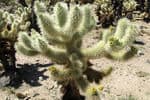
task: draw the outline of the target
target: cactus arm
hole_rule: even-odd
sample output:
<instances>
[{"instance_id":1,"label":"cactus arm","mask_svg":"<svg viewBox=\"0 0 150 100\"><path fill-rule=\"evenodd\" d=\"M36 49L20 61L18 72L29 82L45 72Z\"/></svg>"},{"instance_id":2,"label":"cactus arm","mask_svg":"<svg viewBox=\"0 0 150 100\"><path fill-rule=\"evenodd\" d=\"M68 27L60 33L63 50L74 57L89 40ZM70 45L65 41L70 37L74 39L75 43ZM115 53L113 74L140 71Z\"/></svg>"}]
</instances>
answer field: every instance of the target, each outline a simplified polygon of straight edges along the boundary
<instances>
[{"instance_id":1,"label":"cactus arm","mask_svg":"<svg viewBox=\"0 0 150 100\"><path fill-rule=\"evenodd\" d=\"M1 34L1 38L9 38L9 31L4 29L0 34Z\"/></svg>"},{"instance_id":2,"label":"cactus arm","mask_svg":"<svg viewBox=\"0 0 150 100\"><path fill-rule=\"evenodd\" d=\"M50 36L51 38L51 36L54 37L58 36L59 34L58 29L56 29L56 26L53 22L50 15L47 13L40 13L42 14L38 14L38 16L37 21L40 28L42 32L42 33L47 34L49 34L46 36Z\"/></svg>"},{"instance_id":3,"label":"cactus arm","mask_svg":"<svg viewBox=\"0 0 150 100\"><path fill-rule=\"evenodd\" d=\"M126 29L130 23L130 21L126 18L122 18L124 19L120 19L118 22L115 34L115 38L116 37L119 39L123 37L121 36L124 36Z\"/></svg>"},{"instance_id":4,"label":"cactus arm","mask_svg":"<svg viewBox=\"0 0 150 100\"><path fill-rule=\"evenodd\" d=\"M89 83L87 79L83 77L80 77L75 80L75 81L80 90L81 93L86 91L87 87L88 87Z\"/></svg>"},{"instance_id":5,"label":"cactus arm","mask_svg":"<svg viewBox=\"0 0 150 100\"><path fill-rule=\"evenodd\" d=\"M10 29L9 34L7 38L9 38L13 40L16 40L18 32L19 32L19 23L14 23L16 22L12 23L11 27L11 31Z\"/></svg>"},{"instance_id":6,"label":"cactus arm","mask_svg":"<svg viewBox=\"0 0 150 100\"><path fill-rule=\"evenodd\" d=\"M35 1L34 4L34 10L36 14L37 15L41 13L43 13L47 11L45 4L38 1Z\"/></svg>"},{"instance_id":7,"label":"cactus arm","mask_svg":"<svg viewBox=\"0 0 150 100\"><path fill-rule=\"evenodd\" d=\"M0 10L0 31L1 33L6 26L6 23L2 17L3 15L3 11Z\"/></svg>"},{"instance_id":8,"label":"cactus arm","mask_svg":"<svg viewBox=\"0 0 150 100\"><path fill-rule=\"evenodd\" d=\"M40 50L35 44L30 46L33 48L29 48L30 44L29 46L28 43L20 42L22 43L17 43L16 45L16 49L25 55L33 56L37 54L41 54L53 60L61 63L62 61L63 63L69 61L67 59L67 55L65 51L60 49L56 48L50 46L42 48L45 50ZM20 40L23 41L25 40ZM41 43L40 44L41 46Z\"/></svg>"},{"instance_id":9,"label":"cactus arm","mask_svg":"<svg viewBox=\"0 0 150 100\"><path fill-rule=\"evenodd\" d=\"M58 41L59 44L59 42L62 43L69 40L70 38L63 34L61 33L64 33L60 31L61 28L55 23L53 22L54 18L53 20L52 17L46 12L44 13L37 14L38 18L37 19L38 24L41 30L41 31L50 42L52 40L50 39Z\"/></svg>"},{"instance_id":10,"label":"cactus arm","mask_svg":"<svg viewBox=\"0 0 150 100\"><path fill-rule=\"evenodd\" d=\"M137 55L137 50L138 52L137 48L136 48L133 46L129 47L131 46L127 47L121 50L117 51L113 51L110 53L106 53L108 54L107 57L112 59L119 60L127 60L134 56L136 53Z\"/></svg>"},{"instance_id":11,"label":"cactus arm","mask_svg":"<svg viewBox=\"0 0 150 100\"><path fill-rule=\"evenodd\" d=\"M67 63L68 59L67 61L68 56L67 58L68 55L64 49L59 48L51 46L49 46L49 45L42 36L37 33L32 32L30 37L28 36L26 32L21 32L19 36L19 43L16 47L18 48L19 52L21 50L23 51L20 52L24 52L26 52L22 54L27 54L27 50L30 54L31 51L35 51L38 52L43 55L49 58L56 60L60 62L64 62L66 61ZM22 50L23 48L25 48L25 50ZM20 47L17 47L18 45ZM20 45L21 44L23 45Z\"/></svg>"},{"instance_id":12,"label":"cactus arm","mask_svg":"<svg viewBox=\"0 0 150 100\"><path fill-rule=\"evenodd\" d=\"M81 51L84 56L88 58L96 58L103 54L103 53L105 49L104 50L105 44L103 41L99 41L98 43L91 47L85 49L83 48L82 47Z\"/></svg>"},{"instance_id":13,"label":"cactus arm","mask_svg":"<svg viewBox=\"0 0 150 100\"><path fill-rule=\"evenodd\" d=\"M78 6L73 6L75 7L71 7L68 18L67 22L64 28L66 29L64 29L66 34L68 35L72 35L70 36L74 35L75 31L76 33L76 30L78 27L80 23L82 15L81 16L81 12Z\"/></svg>"},{"instance_id":14,"label":"cactus arm","mask_svg":"<svg viewBox=\"0 0 150 100\"><path fill-rule=\"evenodd\" d=\"M126 32L123 38L119 40L122 42L123 46L128 46L126 45L130 46L135 39L138 34L138 31L136 26L134 25L129 25L127 29L126 28Z\"/></svg>"},{"instance_id":15,"label":"cactus arm","mask_svg":"<svg viewBox=\"0 0 150 100\"><path fill-rule=\"evenodd\" d=\"M55 16L59 26L62 28L65 24L67 19L67 15L68 9L67 5L64 3L57 3L55 7L54 8L54 13L56 14L53 14L57 16Z\"/></svg>"},{"instance_id":16,"label":"cactus arm","mask_svg":"<svg viewBox=\"0 0 150 100\"><path fill-rule=\"evenodd\" d=\"M27 7L31 7L32 1L33 0L25 0L25 3L29 6Z\"/></svg>"},{"instance_id":17,"label":"cactus arm","mask_svg":"<svg viewBox=\"0 0 150 100\"><path fill-rule=\"evenodd\" d=\"M54 23L55 18L53 18L57 15L54 16L50 15L46 10L44 3L36 1L35 3L34 10L37 16L37 21L42 33L49 39L53 38L55 37L59 37L60 40L61 41L64 40L62 41L66 41L71 38L68 38L66 35L65 36L63 31L61 31L61 27L55 22ZM57 7L58 6L55 6L55 10ZM56 20L59 21L61 20ZM57 39L59 39L57 38L55 38ZM58 42L59 40L57 40Z\"/></svg>"},{"instance_id":18,"label":"cactus arm","mask_svg":"<svg viewBox=\"0 0 150 100\"><path fill-rule=\"evenodd\" d=\"M68 61L68 55L65 50L57 48L56 48L49 46L48 45L47 49L43 50L45 51L40 52L45 56L52 59L52 60L57 61L61 63L62 62L63 63L67 63Z\"/></svg>"},{"instance_id":19,"label":"cactus arm","mask_svg":"<svg viewBox=\"0 0 150 100\"><path fill-rule=\"evenodd\" d=\"M106 43L113 34L114 30L113 27L110 27L110 28L103 31L102 34L102 40Z\"/></svg>"},{"instance_id":20,"label":"cactus arm","mask_svg":"<svg viewBox=\"0 0 150 100\"><path fill-rule=\"evenodd\" d=\"M51 74L54 79L54 80L61 81L69 80L78 78L82 75L81 74L80 70L76 69L76 70L68 68L64 68L60 69L59 67L59 69L55 66L51 66L49 69L49 70Z\"/></svg>"},{"instance_id":21,"label":"cactus arm","mask_svg":"<svg viewBox=\"0 0 150 100\"><path fill-rule=\"evenodd\" d=\"M24 46L25 45L27 48L34 49L32 45L32 43L31 39L26 32L22 32L18 33L22 35L19 35L19 37L20 42L22 42Z\"/></svg>"},{"instance_id":22,"label":"cactus arm","mask_svg":"<svg viewBox=\"0 0 150 100\"><path fill-rule=\"evenodd\" d=\"M35 51L25 47L20 43L16 43L17 46L15 46L16 50L25 55L30 56L34 56L39 54L39 52Z\"/></svg>"},{"instance_id":23,"label":"cactus arm","mask_svg":"<svg viewBox=\"0 0 150 100\"><path fill-rule=\"evenodd\" d=\"M85 5L85 7L84 5L82 11L83 15L80 26L78 29L79 33L82 35L83 35L88 32L92 30L92 28L96 25L95 20L93 16L91 16L92 14L91 13L90 6L89 5Z\"/></svg>"},{"instance_id":24,"label":"cactus arm","mask_svg":"<svg viewBox=\"0 0 150 100\"><path fill-rule=\"evenodd\" d=\"M124 59L124 58L129 51L130 50L123 49L122 50L116 51L112 51L108 53L107 54L111 56L111 58L118 60L120 59Z\"/></svg>"},{"instance_id":25,"label":"cactus arm","mask_svg":"<svg viewBox=\"0 0 150 100\"><path fill-rule=\"evenodd\" d=\"M42 33L47 34L49 35L47 36L53 36L53 37L58 35L59 33L57 30L59 29L56 29L56 24L53 24L55 23L51 20L53 20L50 14L46 11L46 7L45 7L44 3L37 1L35 3L34 10L37 16L37 21L40 28L42 32Z\"/></svg>"}]
</instances>

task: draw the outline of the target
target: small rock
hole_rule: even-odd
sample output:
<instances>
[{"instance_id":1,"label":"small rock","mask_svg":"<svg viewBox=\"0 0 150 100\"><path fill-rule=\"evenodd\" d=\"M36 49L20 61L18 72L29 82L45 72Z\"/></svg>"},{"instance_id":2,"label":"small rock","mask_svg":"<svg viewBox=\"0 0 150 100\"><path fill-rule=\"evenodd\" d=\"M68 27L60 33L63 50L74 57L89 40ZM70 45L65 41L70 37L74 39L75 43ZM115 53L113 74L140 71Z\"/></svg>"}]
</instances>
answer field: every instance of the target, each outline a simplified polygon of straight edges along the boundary
<instances>
[{"instance_id":1,"label":"small rock","mask_svg":"<svg viewBox=\"0 0 150 100\"><path fill-rule=\"evenodd\" d=\"M29 81L32 83L34 83L34 80Z\"/></svg>"},{"instance_id":2,"label":"small rock","mask_svg":"<svg viewBox=\"0 0 150 100\"><path fill-rule=\"evenodd\" d=\"M36 60L36 62L39 62L41 60Z\"/></svg>"},{"instance_id":3,"label":"small rock","mask_svg":"<svg viewBox=\"0 0 150 100\"><path fill-rule=\"evenodd\" d=\"M145 43L141 41L134 41L135 44L141 45L145 45Z\"/></svg>"},{"instance_id":4,"label":"small rock","mask_svg":"<svg viewBox=\"0 0 150 100\"><path fill-rule=\"evenodd\" d=\"M150 75L150 73L145 72L141 71L137 72L136 71L136 75L139 77L145 77Z\"/></svg>"},{"instance_id":5,"label":"small rock","mask_svg":"<svg viewBox=\"0 0 150 100\"><path fill-rule=\"evenodd\" d=\"M16 93L16 96L20 99L22 99L26 97L26 95L22 93Z\"/></svg>"},{"instance_id":6,"label":"small rock","mask_svg":"<svg viewBox=\"0 0 150 100\"><path fill-rule=\"evenodd\" d=\"M33 97L37 97L35 96L41 95L39 93L35 93L31 96Z\"/></svg>"},{"instance_id":7,"label":"small rock","mask_svg":"<svg viewBox=\"0 0 150 100\"><path fill-rule=\"evenodd\" d=\"M137 53L138 56L144 55L144 53L143 52L139 50Z\"/></svg>"},{"instance_id":8,"label":"small rock","mask_svg":"<svg viewBox=\"0 0 150 100\"><path fill-rule=\"evenodd\" d=\"M0 77L0 87L3 87L9 84L11 79L10 78L9 76L4 76Z\"/></svg>"},{"instance_id":9,"label":"small rock","mask_svg":"<svg viewBox=\"0 0 150 100\"><path fill-rule=\"evenodd\" d=\"M43 77L40 76L39 79L39 81L43 81Z\"/></svg>"}]
</instances>

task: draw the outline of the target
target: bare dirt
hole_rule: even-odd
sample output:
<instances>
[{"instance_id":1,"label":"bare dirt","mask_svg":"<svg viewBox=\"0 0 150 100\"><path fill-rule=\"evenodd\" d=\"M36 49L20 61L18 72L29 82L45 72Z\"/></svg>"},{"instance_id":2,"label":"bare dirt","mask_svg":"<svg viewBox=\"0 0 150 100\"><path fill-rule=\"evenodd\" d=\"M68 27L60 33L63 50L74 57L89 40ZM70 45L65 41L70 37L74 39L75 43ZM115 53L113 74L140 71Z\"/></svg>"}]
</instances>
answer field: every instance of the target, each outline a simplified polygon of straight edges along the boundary
<instances>
[{"instance_id":1,"label":"bare dirt","mask_svg":"<svg viewBox=\"0 0 150 100\"><path fill-rule=\"evenodd\" d=\"M127 61L116 61L103 57L99 59L91 60L92 65L94 66L91 66L97 70L99 70L112 66L113 70L110 75L109 75L101 80L101 84L105 87L104 88L102 92L102 100L150 100L150 24L147 24L142 22L138 22L135 24L138 24L143 27L140 28L148 28L143 30L137 38L137 41L140 41L144 43L144 45L136 45L138 48L138 53L131 59ZM22 55L19 53L17 53L17 67L20 68L20 75L22 79L23 80L17 80L16 85L13 87L5 87L0 89L0 100L60 100L61 94L59 91L60 86L57 85L50 77L50 73L48 72L48 68L52 63L50 60L45 58L41 56L29 57ZM97 31L94 31L95 34L91 34L87 36L85 36L84 41L84 46L89 46L93 44L98 41L98 36Z\"/></svg>"}]
</instances>

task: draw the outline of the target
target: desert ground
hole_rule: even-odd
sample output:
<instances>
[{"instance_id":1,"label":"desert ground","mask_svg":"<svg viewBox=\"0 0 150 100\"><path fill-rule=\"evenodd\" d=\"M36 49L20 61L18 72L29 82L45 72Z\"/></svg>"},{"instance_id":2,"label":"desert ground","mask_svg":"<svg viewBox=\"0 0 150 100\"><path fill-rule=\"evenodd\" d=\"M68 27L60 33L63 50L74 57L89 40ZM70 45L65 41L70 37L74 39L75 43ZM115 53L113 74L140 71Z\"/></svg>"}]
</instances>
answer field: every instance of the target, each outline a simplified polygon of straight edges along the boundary
<instances>
[{"instance_id":1,"label":"desert ground","mask_svg":"<svg viewBox=\"0 0 150 100\"><path fill-rule=\"evenodd\" d=\"M107 76L102 78L100 82L104 87L104 88L101 94L102 100L150 100L150 24L146 23L139 21L141 22L135 22L135 24L139 25L140 31L140 33L136 40L142 42L142 44L135 44L135 45L138 49L137 53L134 57L129 60L125 61L119 61L111 60L107 58L103 57L99 59L91 60L89 61L94 65L90 66L94 68L97 70L101 70L107 68L111 66L113 69L111 73ZM16 57L17 55L17 66L21 71L20 70L20 75L22 80L16 80L16 82L14 86L10 86L1 88L0 91L0 100L60 100L61 94L59 90L61 86L58 86L56 82L51 79L50 74L48 70L49 66L53 63L48 59L42 56L28 57L21 54L17 52ZM100 35L98 34L100 30L95 30L89 35L85 36L83 42L83 46L86 47L90 46L95 43L96 43Z\"/></svg>"}]
</instances>

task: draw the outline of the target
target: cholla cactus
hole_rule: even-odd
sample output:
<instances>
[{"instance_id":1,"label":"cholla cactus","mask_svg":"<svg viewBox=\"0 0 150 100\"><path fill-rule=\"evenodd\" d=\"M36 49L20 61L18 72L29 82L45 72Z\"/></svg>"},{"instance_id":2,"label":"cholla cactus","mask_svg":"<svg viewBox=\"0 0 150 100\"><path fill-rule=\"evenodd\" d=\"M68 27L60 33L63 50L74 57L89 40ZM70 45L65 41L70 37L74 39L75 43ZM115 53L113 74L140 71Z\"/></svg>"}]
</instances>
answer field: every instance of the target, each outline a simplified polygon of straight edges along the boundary
<instances>
[{"instance_id":1,"label":"cholla cactus","mask_svg":"<svg viewBox=\"0 0 150 100\"><path fill-rule=\"evenodd\" d=\"M1 0L0 2L6 3L6 4L10 2L13 3L11 2L15 2L15 0Z\"/></svg>"},{"instance_id":2,"label":"cholla cactus","mask_svg":"<svg viewBox=\"0 0 150 100\"><path fill-rule=\"evenodd\" d=\"M87 5L82 6L72 5L70 11L65 3L57 3L54 8L54 13L51 15L48 13L44 3L36 1L35 4L34 9L37 16L37 21L39 26L41 30L41 33L39 33L34 30L33 29L30 36L25 32L21 32L19 35L19 41L16 46L16 49L22 53L29 56L33 56L39 54L41 54L51 59L58 64L54 65L49 68L52 78L60 82L65 82L66 84L70 84L70 81L74 82L75 84L82 93L87 93L88 89L91 87L90 83L86 77L86 73L84 73L88 70L87 61L92 58L96 58L101 56L105 54L109 54L114 57L116 58L120 58L124 56L124 54L128 52L127 47L130 48L135 37L137 33L136 27L127 19L125 18L120 20L116 29L116 30L111 29L104 32L103 37L103 39L101 40L96 44L92 47L88 48L82 48L82 40L83 36L92 30L95 25L95 20L92 13L91 12L90 7L91 6ZM98 88L100 86L98 85L94 85L94 88ZM92 92L91 95L95 95Z\"/></svg>"},{"instance_id":3,"label":"cholla cactus","mask_svg":"<svg viewBox=\"0 0 150 100\"><path fill-rule=\"evenodd\" d=\"M11 40L12 41L16 41L17 36L19 31L23 31L27 30L28 26L29 28L30 22L26 21L28 20L28 15L30 11L28 8L24 8L23 10L23 8L19 8L15 13L16 14L7 13L9 12L0 11L1 19L0 21L2 21L0 22L4 24L0 26L3 27L0 31L0 39L4 38L5 39Z\"/></svg>"},{"instance_id":4,"label":"cholla cactus","mask_svg":"<svg viewBox=\"0 0 150 100\"><path fill-rule=\"evenodd\" d=\"M0 6L1 4L0 9L3 10L7 11L13 13L14 13L18 7L21 7L21 4L18 3L17 0L0 0Z\"/></svg>"},{"instance_id":5,"label":"cholla cactus","mask_svg":"<svg viewBox=\"0 0 150 100\"><path fill-rule=\"evenodd\" d=\"M136 9L137 4L135 0L124 0L123 5L124 12L125 11L132 11Z\"/></svg>"},{"instance_id":6,"label":"cholla cactus","mask_svg":"<svg viewBox=\"0 0 150 100\"><path fill-rule=\"evenodd\" d=\"M122 17L126 17L126 16L130 18L132 17L132 13L130 12L134 12L132 11L136 10L137 4L135 0L97 0L95 1L98 7L97 8L97 15L99 18L99 23L102 24L102 27L107 27L113 24L114 26L114 22L118 22L116 21ZM116 26L116 23L115 24Z\"/></svg>"},{"instance_id":7,"label":"cholla cactus","mask_svg":"<svg viewBox=\"0 0 150 100\"><path fill-rule=\"evenodd\" d=\"M15 50L14 46L16 41L17 41L17 38L19 31L23 31L27 30L28 26L29 26L29 22L27 22L28 15L29 11L29 9L25 8L24 9L20 8L14 13L16 14L7 13L9 12L0 11L0 60L3 65L5 69L6 74L8 72L14 73L16 71L15 60L16 62L15 54Z\"/></svg>"},{"instance_id":8,"label":"cholla cactus","mask_svg":"<svg viewBox=\"0 0 150 100\"><path fill-rule=\"evenodd\" d=\"M96 13L98 17L98 21L100 22L97 22L103 26L101 27L110 27L108 26L112 25L112 23L114 20L114 12L115 14L114 9L112 4L112 0L95 0L96 6L97 4Z\"/></svg>"},{"instance_id":9,"label":"cholla cactus","mask_svg":"<svg viewBox=\"0 0 150 100\"><path fill-rule=\"evenodd\" d=\"M105 31L103 34L104 34L103 37L104 41L107 41L105 45L105 51L111 55L114 59L120 59L126 56L127 52L131 50L132 43L135 39L135 38L137 35L139 31L138 30L134 24L127 19L125 18L121 19L118 22L115 32L114 32L112 28L109 28L111 29Z\"/></svg>"},{"instance_id":10,"label":"cholla cactus","mask_svg":"<svg viewBox=\"0 0 150 100\"><path fill-rule=\"evenodd\" d=\"M100 14L105 15L109 15L107 14L113 13L113 9L112 2L111 0L96 0L96 3L98 3L98 6L101 8L99 10Z\"/></svg>"},{"instance_id":11,"label":"cholla cactus","mask_svg":"<svg viewBox=\"0 0 150 100\"><path fill-rule=\"evenodd\" d=\"M28 7L31 7L32 3L33 0L25 0L25 4L26 3Z\"/></svg>"},{"instance_id":12,"label":"cholla cactus","mask_svg":"<svg viewBox=\"0 0 150 100\"><path fill-rule=\"evenodd\" d=\"M136 21L137 19L140 20L144 20L148 22L150 21L150 6L149 2L150 4L149 0L139 1L141 0L136 0L137 1L137 5L136 9L137 7L136 11L133 12L133 17Z\"/></svg>"},{"instance_id":13,"label":"cholla cactus","mask_svg":"<svg viewBox=\"0 0 150 100\"><path fill-rule=\"evenodd\" d=\"M38 0L44 2L46 4L44 5L49 5L51 2L52 4L63 0ZM25 0L25 4L26 3L28 7L31 7L33 2L37 0Z\"/></svg>"},{"instance_id":14,"label":"cholla cactus","mask_svg":"<svg viewBox=\"0 0 150 100\"><path fill-rule=\"evenodd\" d=\"M103 86L102 85L98 85L94 83L90 84L90 85L87 89L86 94L85 94L87 98L86 100L101 100L101 93L103 89Z\"/></svg>"}]
</instances>

